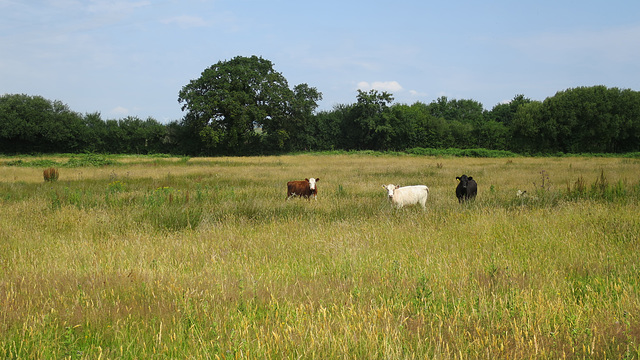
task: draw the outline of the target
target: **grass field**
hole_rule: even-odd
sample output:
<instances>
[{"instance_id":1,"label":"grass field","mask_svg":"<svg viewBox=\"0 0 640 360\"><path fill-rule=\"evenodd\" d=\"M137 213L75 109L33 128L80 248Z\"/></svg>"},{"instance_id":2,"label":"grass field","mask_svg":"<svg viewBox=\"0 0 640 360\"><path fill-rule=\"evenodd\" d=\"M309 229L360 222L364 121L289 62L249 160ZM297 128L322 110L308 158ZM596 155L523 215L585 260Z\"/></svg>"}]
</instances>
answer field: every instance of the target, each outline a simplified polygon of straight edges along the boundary
<instances>
[{"instance_id":1,"label":"grass field","mask_svg":"<svg viewBox=\"0 0 640 360\"><path fill-rule=\"evenodd\" d=\"M108 166L59 167L59 181L44 182L42 166L10 166L0 157L0 282L0 358L113 359L174 358L234 359L238 358L369 359L545 359L576 358L639 359L640 348L640 160L612 158L453 158L379 155L306 155L272 157L190 158L120 157ZM431 188L426 212L419 207L392 209L381 186L390 183L403 185L424 184ZM319 200L286 199L286 181L318 176ZM455 197L456 177L465 174L475 177L480 190L475 202L459 205ZM527 190L528 197L517 198L516 190Z\"/></svg>"}]
</instances>

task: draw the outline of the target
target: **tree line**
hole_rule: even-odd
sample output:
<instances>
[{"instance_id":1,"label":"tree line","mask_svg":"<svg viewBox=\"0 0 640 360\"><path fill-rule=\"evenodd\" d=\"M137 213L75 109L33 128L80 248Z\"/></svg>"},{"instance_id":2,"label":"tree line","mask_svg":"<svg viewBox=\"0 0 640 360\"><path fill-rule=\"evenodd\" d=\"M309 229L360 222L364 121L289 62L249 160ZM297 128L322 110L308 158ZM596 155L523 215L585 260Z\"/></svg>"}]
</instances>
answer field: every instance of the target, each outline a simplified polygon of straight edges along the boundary
<instances>
[{"instance_id":1,"label":"tree line","mask_svg":"<svg viewBox=\"0 0 640 360\"><path fill-rule=\"evenodd\" d=\"M316 111L323 95L315 88L303 83L290 88L283 75L274 70L271 62L260 57L239 57L226 61L221 61L204 70L199 78L191 81L180 90L178 100L186 114L182 119L165 124L151 118L126 117L122 119L103 119L99 113L79 114L58 100L52 101L36 95L6 94L0 97L0 152L7 154L26 153L82 153L86 152L139 154L160 153L195 156L272 154L298 151L355 150L401 151L414 148L445 148L505 150L527 155L565 153L623 153L640 151L640 92L602 86L580 87L560 91L543 101L535 101L518 94L509 102L495 105L491 110L485 110L482 104L473 100L440 98L430 103L394 104L393 94L374 90L358 92L354 103L337 105L330 111Z\"/></svg>"}]
</instances>

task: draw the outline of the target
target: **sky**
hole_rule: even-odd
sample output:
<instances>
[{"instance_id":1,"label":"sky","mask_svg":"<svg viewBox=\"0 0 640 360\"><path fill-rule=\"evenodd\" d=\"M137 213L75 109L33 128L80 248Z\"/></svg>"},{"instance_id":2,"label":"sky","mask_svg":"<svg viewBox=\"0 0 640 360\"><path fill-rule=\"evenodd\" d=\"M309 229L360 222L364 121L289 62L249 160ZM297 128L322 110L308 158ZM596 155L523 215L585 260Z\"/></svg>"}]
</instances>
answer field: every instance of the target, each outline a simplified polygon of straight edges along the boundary
<instances>
[{"instance_id":1,"label":"sky","mask_svg":"<svg viewBox=\"0 0 640 360\"><path fill-rule=\"evenodd\" d=\"M179 120L185 115L178 100L178 92L211 65L237 57L255 55L272 62L274 70L286 77L290 88L304 82L324 95L318 109L330 111L337 105L356 103L358 89L386 91L393 95L395 104L430 103L445 95L448 99L470 99L480 102L488 110L521 94L530 99L542 101L560 91L575 87L600 85L640 91L640 1L621 0L599 1L584 0L492 1L436 1L422 0L370 1L232 0L0 0L0 94L25 94L63 102L72 110L83 114L99 112L103 120L134 116L142 119L153 118L163 123Z\"/></svg>"}]
</instances>

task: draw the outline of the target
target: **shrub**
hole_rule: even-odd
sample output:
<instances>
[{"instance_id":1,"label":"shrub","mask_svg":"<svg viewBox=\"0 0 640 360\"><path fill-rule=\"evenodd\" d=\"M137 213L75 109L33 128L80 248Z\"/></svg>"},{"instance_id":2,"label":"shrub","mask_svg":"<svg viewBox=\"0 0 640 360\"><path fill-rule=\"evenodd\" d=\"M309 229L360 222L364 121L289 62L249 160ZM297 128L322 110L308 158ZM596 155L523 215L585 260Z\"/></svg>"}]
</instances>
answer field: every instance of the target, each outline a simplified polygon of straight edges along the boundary
<instances>
[{"instance_id":1,"label":"shrub","mask_svg":"<svg viewBox=\"0 0 640 360\"><path fill-rule=\"evenodd\" d=\"M117 161L110 159L103 155L93 154L85 154L87 155L73 156L66 162L65 166L70 168L81 167L95 166L97 167L111 165L115 165Z\"/></svg>"},{"instance_id":2,"label":"shrub","mask_svg":"<svg viewBox=\"0 0 640 360\"><path fill-rule=\"evenodd\" d=\"M584 197L587 192L587 187L584 179L581 175L576 181L574 184L573 189L569 183L567 183L567 194L569 198L575 199L579 198Z\"/></svg>"},{"instance_id":3,"label":"shrub","mask_svg":"<svg viewBox=\"0 0 640 360\"><path fill-rule=\"evenodd\" d=\"M43 171L43 176L45 181L57 181L59 177L59 172L56 168L52 167L48 168Z\"/></svg>"}]
</instances>

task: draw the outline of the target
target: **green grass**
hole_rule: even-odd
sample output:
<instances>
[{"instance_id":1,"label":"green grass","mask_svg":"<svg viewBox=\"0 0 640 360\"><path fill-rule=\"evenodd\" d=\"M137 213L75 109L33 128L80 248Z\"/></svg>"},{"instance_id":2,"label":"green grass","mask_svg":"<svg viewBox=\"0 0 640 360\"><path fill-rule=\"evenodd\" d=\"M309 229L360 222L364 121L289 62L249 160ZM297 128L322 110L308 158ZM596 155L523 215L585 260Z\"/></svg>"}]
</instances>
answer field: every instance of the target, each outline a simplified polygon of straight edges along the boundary
<instances>
[{"instance_id":1,"label":"green grass","mask_svg":"<svg viewBox=\"0 0 640 360\"><path fill-rule=\"evenodd\" d=\"M634 159L604 158L453 158L359 154L313 155L272 157L164 159L132 158L115 165L61 168L58 182L43 182L41 168L3 166L0 175L0 358L319 358L610 358L637 359L640 354L640 263L638 255L640 183L637 178L640 162ZM395 210L385 199L382 183L427 184L431 191L426 212L416 206ZM319 200L286 199L286 180L319 177ZM476 202L460 205L455 198L456 175L471 174L480 184ZM528 191L526 199L514 196L517 189Z\"/></svg>"}]
</instances>

